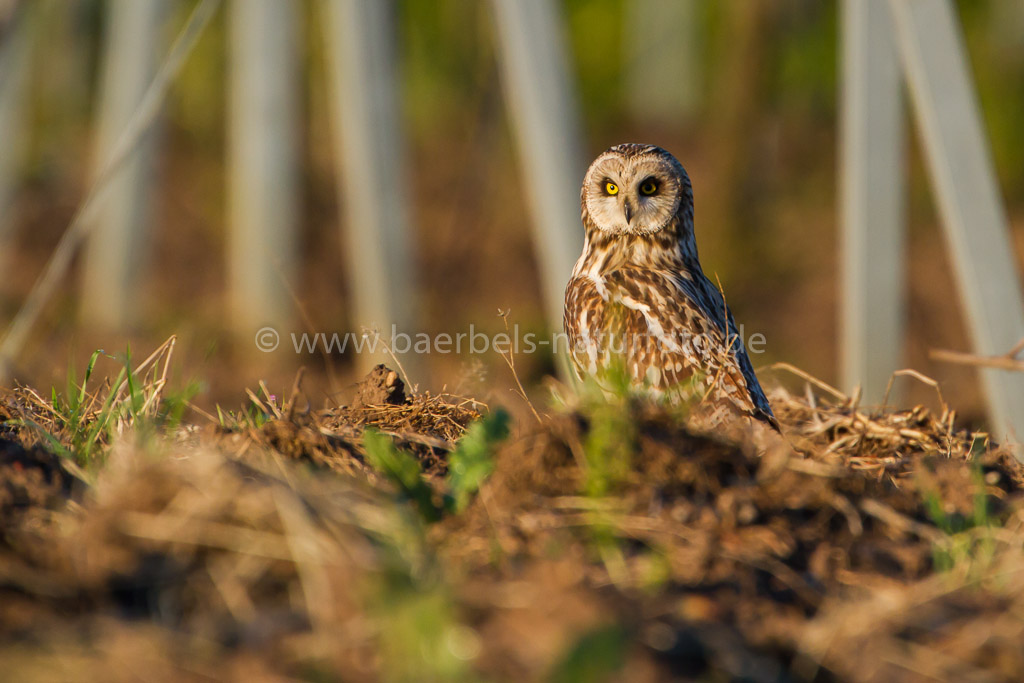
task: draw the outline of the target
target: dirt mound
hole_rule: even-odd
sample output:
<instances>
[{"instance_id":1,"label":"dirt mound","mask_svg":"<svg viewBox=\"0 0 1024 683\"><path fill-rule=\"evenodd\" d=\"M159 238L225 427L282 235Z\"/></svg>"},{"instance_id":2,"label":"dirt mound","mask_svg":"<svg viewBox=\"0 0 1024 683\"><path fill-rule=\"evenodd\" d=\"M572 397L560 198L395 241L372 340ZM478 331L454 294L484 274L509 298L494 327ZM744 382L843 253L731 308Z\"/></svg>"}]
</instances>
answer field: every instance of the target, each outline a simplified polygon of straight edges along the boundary
<instances>
[{"instance_id":1,"label":"dirt mound","mask_svg":"<svg viewBox=\"0 0 1024 683\"><path fill-rule=\"evenodd\" d=\"M62 459L45 448L18 421L21 416L15 395L8 391L0 391L0 547L22 547L22 529L39 529L47 524L52 510L62 508L71 494L75 480L65 467Z\"/></svg>"},{"instance_id":2,"label":"dirt mound","mask_svg":"<svg viewBox=\"0 0 1024 683\"><path fill-rule=\"evenodd\" d=\"M351 403L351 409L356 412L368 407L392 405L399 405L409 402L405 390L405 384L400 378L397 372L379 363L356 385L356 392Z\"/></svg>"},{"instance_id":3,"label":"dirt mound","mask_svg":"<svg viewBox=\"0 0 1024 683\"><path fill-rule=\"evenodd\" d=\"M255 436L259 442L289 457L326 466L339 472L374 477L374 473L366 464L362 439L365 429L370 428L392 437L398 446L412 453L428 476L443 476L447 468L447 456L470 423L480 418L487 406L474 400L426 392L407 396L404 384L396 372L378 364L365 378L356 384L354 396L350 404L314 412L285 411L259 429Z\"/></svg>"},{"instance_id":4,"label":"dirt mound","mask_svg":"<svg viewBox=\"0 0 1024 683\"><path fill-rule=\"evenodd\" d=\"M343 434L370 427L389 435L418 456L426 455L429 449L450 450L471 422L480 418L487 406L475 400L443 394L437 395L428 392L406 395L404 385L395 372L380 364L356 385L355 395L350 404L321 413L324 425Z\"/></svg>"},{"instance_id":5,"label":"dirt mound","mask_svg":"<svg viewBox=\"0 0 1024 683\"><path fill-rule=\"evenodd\" d=\"M509 444L499 455L496 471L467 515L451 522L442 539L445 555L471 572L492 572L498 547L503 577L531 571L539 557L558 557L575 566L567 590L596 592L614 622L627 625L660 670L653 680L672 675L724 675L776 681L790 662L826 641L806 634L820 632L842 611L871 598L874 589L908 590L934 574L938 543L946 536L935 516L961 528L983 501L987 523L1002 525L1020 510L1019 467L1003 452L980 453L974 466L968 462L969 447L954 458L918 446L916 434L905 435L899 478L877 477L878 469L843 463L840 451L820 448L821 459L803 457L780 441L762 451L698 433L675 415L650 404L628 402L611 412L624 411L610 429L587 411L558 416ZM831 664L851 678L869 680L866 666L844 648ZM931 607L959 629L973 627L973 620L956 617L958 599ZM610 474L602 471L601 448L629 463ZM986 595L974 597L981 613L994 611L1004 598ZM875 631L852 628L856 637L871 640Z\"/></svg>"},{"instance_id":6,"label":"dirt mound","mask_svg":"<svg viewBox=\"0 0 1024 683\"><path fill-rule=\"evenodd\" d=\"M1019 669L1024 595L1024 507L1019 464L980 435L956 428L950 413L864 409L845 396L773 396L786 439L756 428L709 434L689 415L636 398L582 402L520 426L499 448L469 424L487 410L481 404L445 396L408 395L397 376L379 367L357 389L351 404L324 411L301 410L302 401L266 405L266 422L141 443L126 432L83 494L64 506L70 484L58 460L9 423L0 437L0 492L6 542L0 542L0 660L15 679L79 678L180 680L289 677L356 680L734 680L1010 680ZM406 494L426 489L432 505L451 493L446 460L454 452L452 473L470 465L483 485L468 507L438 505L428 517ZM391 457L391 478L367 464L363 435L371 426L414 457Z\"/></svg>"},{"instance_id":7,"label":"dirt mound","mask_svg":"<svg viewBox=\"0 0 1024 683\"><path fill-rule=\"evenodd\" d=\"M59 457L38 446L26 447L20 442L0 437L0 546L16 544L15 535L20 528L44 523L47 511L62 506L71 492L73 478L64 470Z\"/></svg>"},{"instance_id":8,"label":"dirt mound","mask_svg":"<svg viewBox=\"0 0 1024 683\"><path fill-rule=\"evenodd\" d=\"M132 637L136 646L158 657L161 671L191 678L199 674L224 678L245 661L261 670L294 676L295 655L284 657L279 650L296 634L316 634L327 628L355 633L356 598L365 576L387 568L367 533L359 510L383 509L383 501L367 487L339 480L321 481L290 470L287 482L265 466L239 463L212 452L191 452L186 458L156 457L124 447L114 456L76 514L65 515L61 533L38 538L42 553L0 556L0 584L5 608L0 614L0 633L9 645L22 640L25 651L47 631L46 641L69 647L57 657L67 663L88 652L87 661L98 678L109 679L102 667L115 665L118 652L107 649L141 622L150 626ZM332 647L333 667L358 673L363 652L358 637L349 647ZM194 652L202 643L203 661L176 661L175 653L183 647ZM308 642L297 646L304 651L315 646Z\"/></svg>"}]
</instances>

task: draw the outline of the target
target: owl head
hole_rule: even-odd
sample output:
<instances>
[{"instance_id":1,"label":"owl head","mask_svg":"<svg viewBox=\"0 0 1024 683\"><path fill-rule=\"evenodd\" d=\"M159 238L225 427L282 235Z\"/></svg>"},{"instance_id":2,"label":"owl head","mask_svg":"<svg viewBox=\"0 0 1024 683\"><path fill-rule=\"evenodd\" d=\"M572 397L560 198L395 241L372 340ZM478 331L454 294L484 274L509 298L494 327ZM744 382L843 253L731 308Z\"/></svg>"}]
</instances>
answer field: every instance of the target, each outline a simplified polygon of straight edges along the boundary
<instances>
[{"instance_id":1,"label":"owl head","mask_svg":"<svg viewBox=\"0 0 1024 683\"><path fill-rule=\"evenodd\" d=\"M584 223L588 228L592 226L609 235L645 235L662 231L678 214L692 222L693 202L690 180L684 168L674 156L658 146L637 144L619 144L605 151L591 164L584 178L581 196Z\"/></svg>"}]
</instances>

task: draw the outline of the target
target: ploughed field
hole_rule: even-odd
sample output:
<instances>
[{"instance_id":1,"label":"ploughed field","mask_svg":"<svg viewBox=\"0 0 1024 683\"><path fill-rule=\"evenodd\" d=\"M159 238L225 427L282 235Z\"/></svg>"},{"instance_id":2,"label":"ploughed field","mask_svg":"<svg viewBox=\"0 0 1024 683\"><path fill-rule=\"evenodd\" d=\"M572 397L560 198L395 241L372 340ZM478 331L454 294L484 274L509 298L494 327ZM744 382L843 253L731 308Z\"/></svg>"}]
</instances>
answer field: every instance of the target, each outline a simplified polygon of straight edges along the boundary
<instances>
[{"instance_id":1,"label":"ploughed field","mask_svg":"<svg viewBox=\"0 0 1024 683\"><path fill-rule=\"evenodd\" d=\"M556 397L513 425L504 410L462 397L414 393L389 369L378 365L345 406L311 410L299 377L284 397L253 390L246 409L202 417L164 386L171 351L164 347L143 363L108 381L72 382L64 393L13 387L0 392L0 675L7 680L621 681L720 680L776 681L1018 680L1024 668L1024 471L1008 450L958 426L952 410L870 408L805 375L800 396L777 389L770 395L785 438L755 427L710 434L682 410L637 397L555 388Z\"/></svg>"}]
</instances>

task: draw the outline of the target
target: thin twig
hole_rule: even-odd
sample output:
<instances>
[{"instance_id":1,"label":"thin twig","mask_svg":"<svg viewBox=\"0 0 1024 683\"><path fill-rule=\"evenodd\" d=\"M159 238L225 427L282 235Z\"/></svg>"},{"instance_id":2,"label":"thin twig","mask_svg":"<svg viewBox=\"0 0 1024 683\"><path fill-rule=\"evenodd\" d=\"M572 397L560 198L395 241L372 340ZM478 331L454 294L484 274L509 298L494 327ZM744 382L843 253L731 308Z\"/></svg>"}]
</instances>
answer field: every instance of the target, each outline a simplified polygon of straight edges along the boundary
<instances>
[{"instance_id":1,"label":"thin twig","mask_svg":"<svg viewBox=\"0 0 1024 683\"><path fill-rule=\"evenodd\" d=\"M285 406L286 421L292 421L294 418L296 403L301 392L301 385L305 372L305 366L299 368L294 381L290 395ZM308 409L308 400L307 402L307 411Z\"/></svg>"},{"instance_id":2,"label":"thin twig","mask_svg":"<svg viewBox=\"0 0 1024 683\"><path fill-rule=\"evenodd\" d=\"M270 408L273 415L278 419L282 419L283 416L278 406L275 395L271 394L268 388L263 380L260 380L258 385L263 394L266 399L266 403Z\"/></svg>"},{"instance_id":3,"label":"thin twig","mask_svg":"<svg viewBox=\"0 0 1024 683\"><path fill-rule=\"evenodd\" d=\"M778 362L767 366L772 370L784 370L799 377L825 391L829 393L839 400L844 402L850 399L849 397L834 387L793 365L783 362Z\"/></svg>"},{"instance_id":4,"label":"thin twig","mask_svg":"<svg viewBox=\"0 0 1024 683\"><path fill-rule=\"evenodd\" d=\"M510 348L506 353L500 354L508 366L518 389L518 394L527 405L540 425L544 422L530 400L523 387L517 373L515 366L514 354ZM508 319L511 309L504 311L499 310L498 314L503 320L505 326L506 332L509 332Z\"/></svg>"},{"instance_id":5,"label":"thin twig","mask_svg":"<svg viewBox=\"0 0 1024 683\"><path fill-rule=\"evenodd\" d=\"M975 354L950 350L936 349L929 350L929 357L936 361L954 364L1000 369L1020 372L1024 372L1024 361L1015 357L1021 344L1017 344L1010 353L999 356L983 356Z\"/></svg>"},{"instance_id":6,"label":"thin twig","mask_svg":"<svg viewBox=\"0 0 1024 683\"><path fill-rule=\"evenodd\" d=\"M1024 338L1021 338L1017 343L1006 355L1012 358L1016 358L1024 349Z\"/></svg>"},{"instance_id":7,"label":"thin twig","mask_svg":"<svg viewBox=\"0 0 1024 683\"><path fill-rule=\"evenodd\" d=\"M883 408L887 405L891 390L896 377L905 376L913 378L931 387L936 391L939 402L944 412L948 412L949 407L943 396L938 382L935 380L913 369L904 369L895 371L891 374L883 400L882 405Z\"/></svg>"}]
</instances>

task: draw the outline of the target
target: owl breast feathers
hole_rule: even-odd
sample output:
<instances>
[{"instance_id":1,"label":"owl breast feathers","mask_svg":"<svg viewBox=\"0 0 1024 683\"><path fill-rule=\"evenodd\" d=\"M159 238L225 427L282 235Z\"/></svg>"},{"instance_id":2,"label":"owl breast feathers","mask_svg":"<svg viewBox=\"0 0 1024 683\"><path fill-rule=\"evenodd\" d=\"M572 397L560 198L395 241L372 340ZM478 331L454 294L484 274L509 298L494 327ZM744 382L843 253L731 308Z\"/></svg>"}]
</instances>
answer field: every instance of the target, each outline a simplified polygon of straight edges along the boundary
<instances>
[{"instance_id":1,"label":"owl breast feathers","mask_svg":"<svg viewBox=\"0 0 1024 683\"><path fill-rule=\"evenodd\" d=\"M690 388L713 424L745 415L779 428L753 369L731 314L720 291L705 276L699 263L693 227L693 201L690 181L681 164L669 152L654 146L629 144L612 147L597 158L587 171L581 194L582 218L586 233L583 252L574 269L566 291L564 323L576 372L600 379L618 368L635 384L659 393L680 393Z\"/></svg>"}]
</instances>

